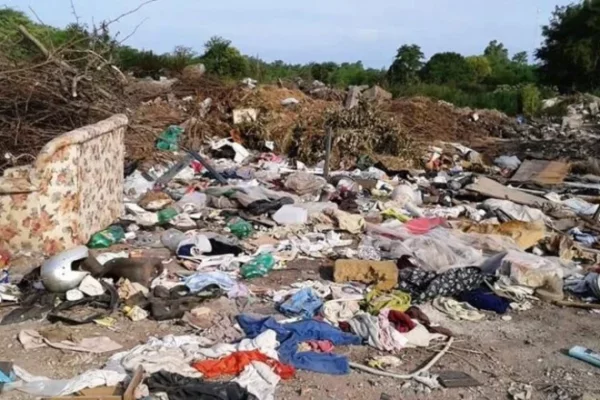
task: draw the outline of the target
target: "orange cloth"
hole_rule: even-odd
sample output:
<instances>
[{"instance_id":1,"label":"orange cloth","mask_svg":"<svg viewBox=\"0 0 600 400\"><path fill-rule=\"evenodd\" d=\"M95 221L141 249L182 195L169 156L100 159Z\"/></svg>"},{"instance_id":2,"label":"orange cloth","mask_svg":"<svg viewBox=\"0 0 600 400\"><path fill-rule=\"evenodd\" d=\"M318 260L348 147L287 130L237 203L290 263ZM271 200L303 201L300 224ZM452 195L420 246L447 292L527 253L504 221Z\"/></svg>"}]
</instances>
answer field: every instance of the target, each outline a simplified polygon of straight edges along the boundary
<instances>
[{"instance_id":1,"label":"orange cloth","mask_svg":"<svg viewBox=\"0 0 600 400\"><path fill-rule=\"evenodd\" d=\"M213 378L222 375L238 375L253 361L257 361L265 363L271 367L283 379L289 379L293 377L295 373L295 367L281 363L278 361L270 358L257 350L252 351L245 351L237 352L223 358L216 360L209 360L194 362L192 366L203 374L207 378Z\"/></svg>"}]
</instances>

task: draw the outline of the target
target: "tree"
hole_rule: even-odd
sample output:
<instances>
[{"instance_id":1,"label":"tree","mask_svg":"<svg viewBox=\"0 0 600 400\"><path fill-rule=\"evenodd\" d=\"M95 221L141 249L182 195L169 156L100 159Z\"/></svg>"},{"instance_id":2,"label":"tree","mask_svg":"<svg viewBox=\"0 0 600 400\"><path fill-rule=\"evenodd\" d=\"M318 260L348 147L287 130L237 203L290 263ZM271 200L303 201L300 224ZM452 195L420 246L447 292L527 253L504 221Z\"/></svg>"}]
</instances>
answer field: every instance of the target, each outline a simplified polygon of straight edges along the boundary
<instances>
[{"instance_id":1,"label":"tree","mask_svg":"<svg viewBox=\"0 0 600 400\"><path fill-rule=\"evenodd\" d=\"M423 66L424 55L418 45L412 44L414 45L404 45L399 48L393 62L388 71L388 79L391 84L396 84L405 85L415 83L418 81L418 74Z\"/></svg>"},{"instance_id":2,"label":"tree","mask_svg":"<svg viewBox=\"0 0 600 400\"><path fill-rule=\"evenodd\" d=\"M438 84L452 84L469 83L474 81L475 75L469 63L463 56L457 53L449 52L435 54L425 65L422 70L422 79L427 82Z\"/></svg>"},{"instance_id":3,"label":"tree","mask_svg":"<svg viewBox=\"0 0 600 400\"><path fill-rule=\"evenodd\" d=\"M490 76L492 72L490 61L484 56L471 56L466 58L467 63L469 64L472 71L474 77L474 81L477 83L483 82L486 78Z\"/></svg>"},{"instance_id":4,"label":"tree","mask_svg":"<svg viewBox=\"0 0 600 400\"><path fill-rule=\"evenodd\" d=\"M496 40L492 40L485 49L484 52L485 57L487 57L492 65L492 69L495 64L501 63L505 63L509 61L508 53L508 49L506 49L502 43Z\"/></svg>"},{"instance_id":5,"label":"tree","mask_svg":"<svg viewBox=\"0 0 600 400\"><path fill-rule=\"evenodd\" d=\"M526 51L522 51L522 52L515 53L512 58L512 62L521 65L527 65L528 63L528 54Z\"/></svg>"},{"instance_id":6,"label":"tree","mask_svg":"<svg viewBox=\"0 0 600 400\"><path fill-rule=\"evenodd\" d=\"M248 67L248 61L235 47L231 46L231 41L225 39L221 37L215 36L205 43L205 52L201 58L206 67L207 71L222 76L237 78L247 75Z\"/></svg>"},{"instance_id":7,"label":"tree","mask_svg":"<svg viewBox=\"0 0 600 400\"><path fill-rule=\"evenodd\" d=\"M545 83L558 86L561 91L569 91L573 90L584 91L600 88L600 0L592 0L584 3L578 3L556 8L549 24L543 27L544 43L534 54L541 61L540 72Z\"/></svg>"}]
</instances>

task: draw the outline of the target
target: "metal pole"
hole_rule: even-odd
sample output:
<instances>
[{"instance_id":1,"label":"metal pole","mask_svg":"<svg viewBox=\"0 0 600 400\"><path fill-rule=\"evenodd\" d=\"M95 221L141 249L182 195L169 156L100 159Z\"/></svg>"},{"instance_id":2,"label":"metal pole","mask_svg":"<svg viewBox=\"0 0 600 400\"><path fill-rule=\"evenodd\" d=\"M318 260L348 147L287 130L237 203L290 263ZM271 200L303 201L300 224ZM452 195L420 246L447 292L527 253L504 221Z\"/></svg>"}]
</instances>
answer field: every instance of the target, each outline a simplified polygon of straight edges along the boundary
<instances>
[{"instance_id":1,"label":"metal pole","mask_svg":"<svg viewBox=\"0 0 600 400\"><path fill-rule=\"evenodd\" d=\"M323 175L326 180L328 179L329 175L329 165L331 149L332 135L333 131L331 127L330 126L327 130L326 143L326 148L325 163L323 171Z\"/></svg>"}]
</instances>

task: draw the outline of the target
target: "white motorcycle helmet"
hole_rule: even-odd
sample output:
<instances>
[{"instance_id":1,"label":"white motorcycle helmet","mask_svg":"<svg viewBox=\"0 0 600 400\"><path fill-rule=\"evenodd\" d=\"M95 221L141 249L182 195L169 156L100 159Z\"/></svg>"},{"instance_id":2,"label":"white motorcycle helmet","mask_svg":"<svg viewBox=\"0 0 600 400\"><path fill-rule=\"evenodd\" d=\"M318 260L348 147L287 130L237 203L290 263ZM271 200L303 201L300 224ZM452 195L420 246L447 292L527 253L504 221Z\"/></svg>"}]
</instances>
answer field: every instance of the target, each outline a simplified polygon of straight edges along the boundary
<instances>
[{"instance_id":1,"label":"white motorcycle helmet","mask_svg":"<svg viewBox=\"0 0 600 400\"><path fill-rule=\"evenodd\" d=\"M90 273L86 271L73 271L73 265L86 259L89 254L87 246L79 246L60 253L48 259L42 264L40 274L42 282L46 289L52 292L65 292L78 286L84 278Z\"/></svg>"}]
</instances>

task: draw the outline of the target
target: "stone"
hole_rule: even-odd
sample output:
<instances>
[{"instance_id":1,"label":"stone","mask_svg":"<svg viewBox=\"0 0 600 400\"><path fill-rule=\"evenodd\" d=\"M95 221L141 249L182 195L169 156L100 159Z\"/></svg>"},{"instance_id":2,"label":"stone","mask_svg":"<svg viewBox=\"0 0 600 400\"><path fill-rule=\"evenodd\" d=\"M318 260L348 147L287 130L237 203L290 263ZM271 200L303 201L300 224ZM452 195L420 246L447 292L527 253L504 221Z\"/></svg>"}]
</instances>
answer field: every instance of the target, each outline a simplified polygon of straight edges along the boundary
<instances>
[{"instance_id":1,"label":"stone","mask_svg":"<svg viewBox=\"0 0 600 400\"><path fill-rule=\"evenodd\" d=\"M379 86L375 85L362 93L362 97L367 100L380 102L381 101L387 101L392 99L392 94Z\"/></svg>"},{"instance_id":2,"label":"stone","mask_svg":"<svg viewBox=\"0 0 600 400\"><path fill-rule=\"evenodd\" d=\"M184 68L182 74L182 76L186 79L197 79L201 77L205 74L206 70L206 68L203 63L199 63L197 64L189 65Z\"/></svg>"},{"instance_id":3,"label":"stone","mask_svg":"<svg viewBox=\"0 0 600 400\"><path fill-rule=\"evenodd\" d=\"M358 106L361 94L359 87L353 86L349 90L344 104L345 108L349 110L354 108L354 107Z\"/></svg>"}]
</instances>

